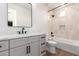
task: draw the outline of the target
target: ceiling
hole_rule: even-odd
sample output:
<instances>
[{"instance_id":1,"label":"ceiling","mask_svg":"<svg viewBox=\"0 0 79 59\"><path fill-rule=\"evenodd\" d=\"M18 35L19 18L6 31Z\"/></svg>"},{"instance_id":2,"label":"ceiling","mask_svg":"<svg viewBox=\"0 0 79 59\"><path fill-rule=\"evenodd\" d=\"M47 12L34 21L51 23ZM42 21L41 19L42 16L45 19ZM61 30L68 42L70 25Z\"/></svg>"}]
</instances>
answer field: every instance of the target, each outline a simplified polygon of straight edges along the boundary
<instances>
[{"instance_id":1,"label":"ceiling","mask_svg":"<svg viewBox=\"0 0 79 59\"><path fill-rule=\"evenodd\" d=\"M49 10L57 7L58 6L65 4L63 3L37 3L38 7L39 5L41 9L44 10L48 11Z\"/></svg>"},{"instance_id":2,"label":"ceiling","mask_svg":"<svg viewBox=\"0 0 79 59\"><path fill-rule=\"evenodd\" d=\"M62 4L58 3L48 3L47 5L48 9L52 9Z\"/></svg>"}]
</instances>

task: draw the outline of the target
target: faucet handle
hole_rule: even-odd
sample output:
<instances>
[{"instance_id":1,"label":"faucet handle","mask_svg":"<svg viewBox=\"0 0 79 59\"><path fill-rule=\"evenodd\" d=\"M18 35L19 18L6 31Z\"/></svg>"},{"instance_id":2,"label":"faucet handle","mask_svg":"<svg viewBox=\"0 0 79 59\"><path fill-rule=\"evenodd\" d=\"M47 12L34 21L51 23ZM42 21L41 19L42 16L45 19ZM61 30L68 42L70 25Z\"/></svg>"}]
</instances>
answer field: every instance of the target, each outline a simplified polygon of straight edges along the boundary
<instances>
[{"instance_id":1,"label":"faucet handle","mask_svg":"<svg viewBox=\"0 0 79 59\"><path fill-rule=\"evenodd\" d=\"M51 33L51 37L54 37L54 33L52 31Z\"/></svg>"},{"instance_id":2,"label":"faucet handle","mask_svg":"<svg viewBox=\"0 0 79 59\"><path fill-rule=\"evenodd\" d=\"M25 35L27 32L28 31L25 31Z\"/></svg>"},{"instance_id":3,"label":"faucet handle","mask_svg":"<svg viewBox=\"0 0 79 59\"><path fill-rule=\"evenodd\" d=\"M17 31L19 35L20 33L21 35L20 31Z\"/></svg>"}]
</instances>

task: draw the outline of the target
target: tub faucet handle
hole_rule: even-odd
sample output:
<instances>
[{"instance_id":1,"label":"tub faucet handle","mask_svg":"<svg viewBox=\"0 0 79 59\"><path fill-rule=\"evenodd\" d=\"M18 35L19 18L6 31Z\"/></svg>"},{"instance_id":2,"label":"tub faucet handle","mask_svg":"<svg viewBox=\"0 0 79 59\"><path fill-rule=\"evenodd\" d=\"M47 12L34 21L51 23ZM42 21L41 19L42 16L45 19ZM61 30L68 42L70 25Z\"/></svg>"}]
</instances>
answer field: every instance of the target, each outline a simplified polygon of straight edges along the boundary
<instances>
[{"instance_id":1,"label":"tub faucet handle","mask_svg":"<svg viewBox=\"0 0 79 59\"><path fill-rule=\"evenodd\" d=\"M51 33L51 37L54 37L54 33L52 31Z\"/></svg>"}]
</instances>

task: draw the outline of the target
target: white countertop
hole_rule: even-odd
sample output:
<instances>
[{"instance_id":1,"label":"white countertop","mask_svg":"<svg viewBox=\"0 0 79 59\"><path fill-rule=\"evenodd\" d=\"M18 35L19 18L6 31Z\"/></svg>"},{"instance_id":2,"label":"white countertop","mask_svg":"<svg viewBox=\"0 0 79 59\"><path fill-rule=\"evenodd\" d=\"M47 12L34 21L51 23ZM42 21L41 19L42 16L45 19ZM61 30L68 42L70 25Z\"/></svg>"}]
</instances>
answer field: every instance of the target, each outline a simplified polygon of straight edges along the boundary
<instances>
[{"instance_id":1,"label":"white countertop","mask_svg":"<svg viewBox=\"0 0 79 59\"><path fill-rule=\"evenodd\" d=\"M18 34L8 35L0 36L0 40L9 40L15 38L26 37L39 35L43 35L45 33L33 33L31 34Z\"/></svg>"}]
</instances>

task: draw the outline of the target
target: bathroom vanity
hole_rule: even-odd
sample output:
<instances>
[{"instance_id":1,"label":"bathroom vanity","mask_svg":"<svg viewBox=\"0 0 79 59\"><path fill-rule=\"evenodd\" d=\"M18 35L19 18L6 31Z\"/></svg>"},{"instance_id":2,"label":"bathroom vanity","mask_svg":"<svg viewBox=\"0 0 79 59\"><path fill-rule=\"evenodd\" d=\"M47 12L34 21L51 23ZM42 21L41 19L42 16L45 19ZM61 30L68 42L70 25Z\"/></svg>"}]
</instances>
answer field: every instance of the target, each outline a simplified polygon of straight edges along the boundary
<instances>
[{"instance_id":1,"label":"bathroom vanity","mask_svg":"<svg viewBox=\"0 0 79 59\"><path fill-rule=\"evenodd\" d=\"M22 31L16 31L19 33L16 35L12 35L0 36L0 56L36 56L45 55L46 53L46 37L45 36L47 35L43 34L29 34L31 35L26 34L27 31L23 29L32 27L32 4L28 3L8 3L7 6L7 16L8 14L7 18L8 18L7 22L8 26L6 27L17 28L22 28Z\"/></svg>"},{"instance_id":2,"label":"bathroom vanity","mask_svg":"<svg viewBox=\"0 0 79 59\"><path fill-rule=\"evenodd\" d=\"M29 35L23 34L21 35L16 35L4 36L0 37L0 56L36 56L45 55L46 53L46 39L45 34L41 34L37 35L38 34L34 35Z\"/></svg>"}]
</instances>

